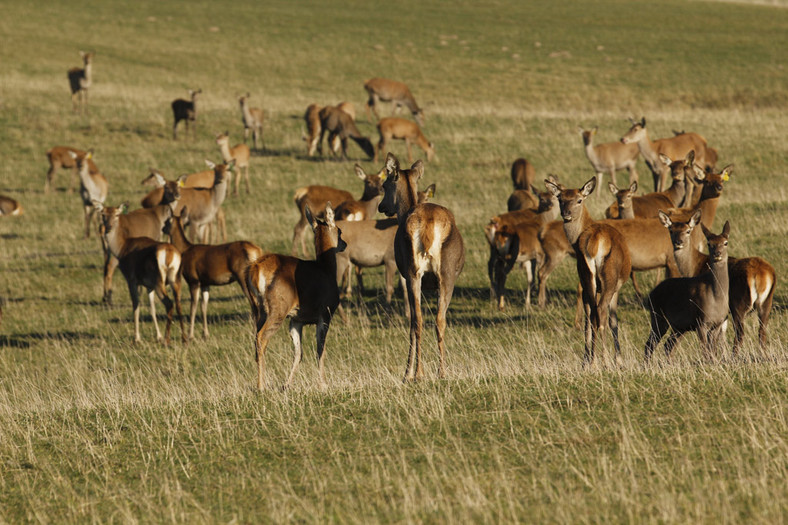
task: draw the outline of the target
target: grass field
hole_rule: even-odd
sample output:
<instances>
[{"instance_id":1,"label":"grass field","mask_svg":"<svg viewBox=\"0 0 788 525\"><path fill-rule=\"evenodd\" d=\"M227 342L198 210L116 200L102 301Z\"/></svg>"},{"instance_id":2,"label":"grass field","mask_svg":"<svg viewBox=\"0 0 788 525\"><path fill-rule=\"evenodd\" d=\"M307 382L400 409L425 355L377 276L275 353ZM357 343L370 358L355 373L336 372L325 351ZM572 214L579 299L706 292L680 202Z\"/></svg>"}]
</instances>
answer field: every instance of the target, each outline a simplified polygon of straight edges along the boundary
<instances>
[{"instance_id":1,"label":"grass field","mask_svg":"<svg viewBox=\"0 0 788 525\"><path fill-rule=\"evenodd\" d=\"M618 367L581 368L582 334L572 327L576 270L569 259L552 275L548 307L524 310L525 273L514 271L509 280L509 307L501 313L490 303L484 223L505 209L511 161L525 155L541 177L554 172L568 185L578 187L592 175L575 127L599 125L598 142L615 141L627 130L627 115L646 115L653 138L679 128L703 134L735 170L726 187L713 229L732 221L731 255L762 255L786 276L788 128L788 11L783 4L669 1L517 2L392 3L279 1L261 2L46 2L36 0L3 5L0 53L0 192L21 201L26 215L0 219L0 290L4 315L0 329L0 522L669 522L780 522L788 518L788 322L785 286L778 282L767 353L756 346L751 316L742 357L704 363L695 335L683 338L670 365L641 365L649 318L626 284L619 306L624 356ZM264 153L252 158L253 192L225 201L229 237L250 240L269 251L288 252L297 214L291 195L302 184L328 184L361 193L351 162L309 159L301 136L306 105L354 102L363 134L376 132L363 113L364 81L374 75L404 80L426 111L424 132L435 144L439 162L428 163L423 181L438 184L435 201L454 210L468 253L449 313L447 380L435 380L434 297L426 299L426 381L402 386L408 334L399 295L391 308L384 304L382 271L366 271L369 294L349 304L349 321L335 320L327 339L327 388L318 388L312 328L305 329L305 360L290 391L253 392L255 365L248 307L237 286L212 289L210 339L164 347L156 344L147 310L143 312L143 344L134 345L131 309L122 275L115 277L115 307L102 306L101 251L98 239L82 240L80 198L65 191L68 173L57 175L54 192L43 194L47 149L58 144L95 149L96 162L110 181L109 203L138 205L149 165L173 177L220 158L212 136L226 128L237 142L242 131L236 96L247 91L267 115ZM72 114L65 70L79 64L79 49L96 51L89 116ZM196 139L172 142L170 102L199 87L203 92ZM278 385L290 367L291 343L284 328L268 348L269 381ZM378 169L351 143L350 154L368 171ZM592 199L592 212L599 217L610 199ZM392 151L404 158L404 144L395 144ZM641 161L641 181L651 181Z\"/></svg>"}]
</instances>

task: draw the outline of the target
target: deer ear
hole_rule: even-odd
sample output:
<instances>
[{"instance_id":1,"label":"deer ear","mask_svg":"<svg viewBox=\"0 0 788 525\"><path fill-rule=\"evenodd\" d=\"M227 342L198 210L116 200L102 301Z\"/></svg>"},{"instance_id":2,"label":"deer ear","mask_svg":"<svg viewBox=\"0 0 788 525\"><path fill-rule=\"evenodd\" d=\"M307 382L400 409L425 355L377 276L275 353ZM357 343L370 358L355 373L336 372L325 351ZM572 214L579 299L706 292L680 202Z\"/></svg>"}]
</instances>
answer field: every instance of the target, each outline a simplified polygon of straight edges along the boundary
<instances>
[{"instance_id":1,"label":"deer ear","mask_svg":"<svg viewBox=\"0 0 788 525\"><path fill-rule=\"evenodd\" d=\"M733 164L726 166L723 170L721 176L722 180L726 182L728 181L733 170L734 165Z\"/></svg>"},{"instance_id":2,"label":"deer ear","mask_svg":"<svg viewBox=\"0 0 788 525\"><path fill-rule=\"evenodd\" d=\"M660 210L658 210L658 218L665 228L670 228L672 222L670 218L664 211Z\"/></svg>"},{"instance_id":3,"label":"deer ear","mask_svg":"<svg viewBox=\"0 0 788 525\"><path fill-rule=\"evenodd\" d=\"M556 183L548 179L545 179L544 181L547 188L555 197L559 197L561 193L561 190Z\"/></svg>"},{"instance_id":4,"label":"deer ear","mask_svg":"<svg viewBox=\"0 0 788 525\"><path fill-rule=\"evenodd\" d=\"M434 197L436 186L435 184L432 184L426 189L425 194L426 198L430 199Z\"/></svg>"},{"instance_id":5,"label":"deer ear","mask_svg":"<svg viewBox=\"0 0 788 525\"><path fill-rule=\"evenodd\" d=\"M76 160L77 156L78 155L74 152L69 150L68 152L70 157L75 160Z\"/></svg>"},{"instance_id":6,"label":"deer ear","mask_svg":"<svg viewBox=\"0 0 788 525\"><path fill-rule=\"evenodd\" d=\"M704 235L707 239L712 235L713 235L710 230L708 230L706 226L702 223L701 224L701 228Z\"/></svg>"},{"instance_id":7,"label":"deer ear","mask_svg":"<svg viewBox=\"0 0 788 525\"><path fill-rule=\"evenodd\" d=\"M327 223L329 227L335 227L335 214L330 201L326 205L325 215L326 219L326 223Z\"/></svg>"},{"instance_id":8,"label":"deer ear","mask_svg":"<svg viewBox=\"0 0 788 525\"><path fill-rule=\"evenodd\" d=\"M367 179L366 178L366 174L363 169L359 164L355 164L354 166L354 170L357 177L363 180Z\"/></svg>"},{"instance_id":9,"label":"deer ear","mask_svg":"<svg viewBox=\"0 0 788 525\"><path fill-rule=\"evenodd\" d=\"M125 215L126 214L128 213L128 203L124 202L120 205L119 209L120 213Z\"/></svg>"},{"instance_id":10,"label":"deer ear","mask_svg":"<svg viewBox=\"0 0 788 525\"><path fill-rule=\"evenodd\" d=\"M636 192L638 187L638 183L637 181L633 181L633 182L630 186L629 190L631 193L635 193Z\"/></svg>"},{"instance_id":11,"label":"deer ear","mask_svg":"<svg viewBox=\"0 0 788 525\"><path fill-rule=\"evenodd\" d=\"M181 188L185 187L185 181L187 177L187 175L181 175L177 180L177 185L180 189Z\"/></svg>"},{"instance_id":12,"label":"deer ear","mask_svg":"<svg viewBox=\"0 0 788 525\"><path fill-rule=\"evenodd\" d=\"M205 159L205 162L208 168L211 169L215 169L216 165L211 161L207 159Z\"/></svg>"},{"instance_id":13,"label":"deer ear","mask_svg":"<svg viewBox=\"0 0 788 525\"><path fill-rule=\"evenodd\" d=\"M695 152L694 150L690 150L687 154L684 160L685 164L688 165L692 165L694 164L695 156Z\"/></svg>"},{"instance_id":14,"label":"deer ear","mask_svg":"<svg viewBox=\"0 0 788 525\"><path fill-rule=\"evenodd\" d=\"M591 134L594 135L596 134L598 130L598 126L594 126L590 131Z\"/></svg>"},{"instance_id":15,"label":"deer ear","mask_svg":"<svg viewBox=\"0 0 788 525\"><path fill-rule=\"evenodd\" d=\"M661 154L659 156L660 161L666 166L670 166L672 164L672 160L667 155Z\"/></svg>"},{"instance_id":16,"label":"deer ear","mask_svg":"<svg viewBox=\"0 0 788 525\"><path fill-rule=\"evenodd\" d=\"M411 167L411 171L414 171L416 175L416 181L417 181L423 176L424 172L424 164L422 160L417 160Z\"/></svg>"},{"instance_id":17,"label":"deer ear","mask_svg":"<svg viewBox=\"0 0 788 525\"><path fill-rule=\"evenodd\" d=\"M584 184L582 188L581 189L581 193L584 197L588 197L594 190L596 186L596 178L594 177Z\"/></svg>"},{"instance_id":18,"label":"deer ear","mask_svg":"<svg viewBox=\"0 0 788 525\"><path fill-rule=\"evenodd\" d=\"M387 155L386 160L384 165L386 174L390 176L398 173L400 169L400 165L398 160L390 151Z\"/></svg>"},{"instance_id":19,"label":"deer ear","mask_svg":"<svg viewBox=\"0 0 788 525\"><path fill-rule=\"evenodd\" d=\"M706 179L706 175L704 171L700 168L697 166L693 164L693 170L695 174L696 181L697 181L702 184L702 181Z\"/></svg>"},{"instance_id":20,"label":"deer ear","mask_svg":"<svg viewBox=\"0 0 788 525\"><path fill-rule=\"evenodd\" d=\"M644 115L640 123L641 127L645 128L646 126L646 119Z\"/></svg>"},{"instance_id":21,"label":"deer ear","mask_svg":"<svg viewBox=\"0 0 788 525\"><path fill-rule=\"evenodd\" d=\"M726 239L729 237L730 231L730 225L729 221L726 221L723 227L722 234Z\"/></svg>"},{"instance_id":22,"label":"deer ear","mask_svg":"<svg viewBox=\"0 0 788 525\"><path fill-rule=\"evenodd\" d=\"M614 195L616 195L618 191L618 190L617 186L612 182L608 182L608 187L610 192Z\"/></svg>"},{"instance_id":23,"label":"deer ear","mask_svg":"<svg viewBox=\"0 0 788 525\"><path fill-rule=\"evenodd\" d=\"M689 224L690 229L694 229L700 221L702 216L702 209L698 208L693 214L690 219Z\"/></svg>"}]
</instances>

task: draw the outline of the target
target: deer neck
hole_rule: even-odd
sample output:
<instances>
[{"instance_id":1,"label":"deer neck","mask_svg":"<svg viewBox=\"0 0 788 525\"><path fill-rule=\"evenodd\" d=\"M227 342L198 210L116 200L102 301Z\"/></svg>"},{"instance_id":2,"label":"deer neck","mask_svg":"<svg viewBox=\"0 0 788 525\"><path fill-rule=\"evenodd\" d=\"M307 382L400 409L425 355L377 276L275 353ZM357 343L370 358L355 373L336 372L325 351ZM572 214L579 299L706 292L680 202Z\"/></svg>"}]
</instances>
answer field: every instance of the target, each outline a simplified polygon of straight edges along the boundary
<instances>
[{"instance_id":1,"label":"deer neck","mask_svg":"<svg viewBox=\"0 0 788 525\"><path fill-rule=\"evenodd\" d=\"M250 124L253 120L250 109L248 104L249 103L245 101L241 106L243 119L245 123L246 124Z\"/></svg>"},{"instance_id":2,"label":"deer neck","mask_svg":"<svg viewBox=\"0 0 788 525\"><path fill-rule=\"evenodd\" d=\"M680 206L682 201L683 201L686 193L685 183L683 180L679 181L674 179L672 184L670 188L666 191L666 194L671 201L673 202L674 206Z\"/></svg>"},{"instance_id":3,"label":"deer neck","mask_svg":"<svg viewBox=\"0 0 788 525\"><path fill-rule=\"evenodd\" d=\"M673 252L675 261L680 274L684 277L691 277L696 276L703 272L706 268L708 263L708 256L697 249L693 242L688 242L681 248Z\"/></svg>"},{"instance_id":4,"label":"deer neck","mask_svg":"<svg viewBox=\"0 0 788 525\"><path fill-rule=\"evenodd\" d=\"M719 261L713 263L709 257L709 264L712 277L712 295L718 300L725 303L727 308L729 289L728 254Z\"/></svg>"},{"instance_id":5,"label":"deer neck","mask_svg":"<svg viewBox=\"0 0 788 525\"><path fill-rule=\"evenodd\" d=\"M182 253L184 252L193 246L186 237L180 219L173 216L170 234L172 244Z\"/></svg>"},{"instance_id":6,"label":"deer neck","mask_svg":"<svg viewBox=\"0 0 788 525\"><path fill-rule=\"evenodd\" d=\"M224 177L220 182L215 184L211 190L212 192L212 201L213 205L217 208L221 206L226 197L227 189L227 177Z\"/></svg>"},{"instance_id":7,"label":"deer neck","mask_svg":"<svg viewBox=\"0 0 788 525\"><path fill-rule=\"evenodd\" d=\"M363 198L359 201L363 209L365 218L370 219L374 217L376 213L378 205L382 199L382 195L377 195L365 200Z\"/></svg>"},{"instance_id":8,"label":"deer neck","mask_svg":"<svg viewBox=\"0 0 788 525\"><path fill-rule=\"evenodd\" d=\"M418 203L417 186L409 181L407 181L403 188L401 185L397 190L397 217L399 222L402 223L407 218Z\"/></svg>"},{"instance_id":9,"label":"deer neck","mask_svg":"<svg viewBox=\"0 0 788 525\"><path fill-rule=\"evenodd\" d=\"M84 86L88 86L91 84L92 80L92 62L87 62L84 67L84 79L83 84Z\"/></svg>"},{"instance_id":10,"label":"deer neck","mask_svg":"<svg viewBox=\"0 0 788 525\"><path fill-rule=\"evenodd\" d=\"M716 214L716 210L720 200L719 196L711 198L705 199L702 197L697 206L702 210L701 221L707 228L711 228Z\"/></svg>"},{"instance_id":11,"label":"deer neck","mask_svg":"<svg viewBox=\"0 0 788 525\"><path fill-rule=\"evenodd\" d=\"M594 166L598 165L599 161L599 157L598 157L596 149L592 141L589 140L586 144L584 140L584 148L586 155L589 160Z\"/></svg>"},{"instance_id":12,"label":"deer neck","mask_svg":"<svg viewBox=\"0 0 788 525\"><path fill-rule=\"evenodd\" d=\"M583 203L579 217L575 217L570 221L564 221L564 229L569 243L573 246L576 244L581 234L586 229L594 222L589 213L585 205Z\"/></svg>"},{"instance_id":13,"label":"deer neck","mask_svg":"<svg viewBox=\"0 0 788 525\"><path fill-rule=\"evenodd\" d=\"M224 142L220 144L220 152L225 163L230 161L232 158L232 156L229 145L229 140L228 142Z\"/></svg>"},{"instance_id":14,"label":"deer neck","mask_svg":"<svg viewBox=\"0 0 788 525\"><path fill-rule=\"evenodd\" d=\"M120 219L117 223L109 232L105 233L106 244L112 254L117 258L120 258L125 254L123 253L128 235L120 225Z\"/></svg>"},{"instance_id":15,"label":"deer neck","mask_svg":"<svg viewBox=\"0 0 788 525\"><path fill-rule=\"evenodd\" d=\"M661 164L655 143L651 141L645 128L644 131L636 143L641 154L642 155L652 171L657 172Z\"/></svg>"}]
</instances>

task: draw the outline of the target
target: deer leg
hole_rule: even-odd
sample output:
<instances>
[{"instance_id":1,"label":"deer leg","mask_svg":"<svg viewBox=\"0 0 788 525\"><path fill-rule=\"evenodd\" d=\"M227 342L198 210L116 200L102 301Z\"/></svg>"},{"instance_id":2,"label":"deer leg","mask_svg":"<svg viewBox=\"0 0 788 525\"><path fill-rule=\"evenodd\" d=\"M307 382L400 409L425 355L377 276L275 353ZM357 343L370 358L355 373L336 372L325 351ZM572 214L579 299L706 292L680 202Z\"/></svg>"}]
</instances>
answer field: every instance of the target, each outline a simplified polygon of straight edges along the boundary
<instances>
[{"instance_id":1,"label":"deer leg","mask_svg":"<svg viewBox=\"0 0 788 525\"><path fill-rule=\"evenodd\" d=\"M128 282L128 287L132 304L135 329L134 328L135 334L134 339L135 343L141 341L139 326L140 320L140 305L139 290L136 283Z\"/></svg>"},{"instance_id":2,"label":"deer leg","mask_svg":"<svg viewBox=\"0 0 788 525\"><path fill-rule=\"evenodd\" d=\"M316 326L316 342L318 367L320 382L322 387L326 386L324 367L325 347L325 343L331 320L330 314L321 316Z\"/></svg>"},{"instance_id":3,"label":"deer leg","mask_svg":"<svg viewBox=\"0 0 788 525\"><path fill-rule=\"evenodd\" d=\"M534 276L534 269L535 259L530 261L526 261L525 267L527 280L526 303L526 309L530 310L531 306L531 287L533 282Z\"/></svg>"},{"instance_id":4,"label":"deer leg","mask_svg":"<svg viewBox=\"0 0 788 525\"><path fill-rule=\"evenodd\" d=\"M209 336L207 316L208 305L209 301L209 287L206 286L202 291L202 303L203 329L203 335L206 340Z\"/></svg>"},{"instance_id":5,"label":"deer leg","mask_svg":"<svg viewBox=\"0 0 788 525\"><path fill-rule=\"evenodd\" d=\"M683 334L683 332L680 333L675 331L675 329L668 337L665 343L664 348L665 354L668 359L670 359L671 353L673 349Z\"/></svg>"},{"instance_id":6,"label":"deer leg","mask_svg":"<svg viewBox=\"0 0 788 525\"><path fill-rule=\"evenodd\" d=\"M170 344L171 327L173 318L174 304L168 297L166 291L165 284L162 280L155 288L155 294L162 302L167 313L167 321L166 323L164 340L166 345ZM151 305L155 304L153 297L154 293L151 291Z\"/></svg>"},{"instance_id":7,"label":"deer leg","mask_svg":"<svg viewBox=\"0 0 788 525\"><path fill-rule=\"evenodd\" d=\"M46 175L45 186L44 190L45 194L49 193L54 177L56 170L62 166L58 163L50 163L50 166L48 170ZM74 172L75 174L75 170L71 170Z\"/></svg>"},{"instance_id":8,"label":"deer leg","mask_svg":"<svg viewBox=\"0 0 788 525\"><path fill-rule=\"evenodd\" d=\"M243 137L244 143L245 145L247 143L250 130L251 129L247 126L245 126L244 129L244 133ZM256 140L255 142L255 150L256 148Z\"/></svg>"},{"instance_id":9,"label":"deer leg","mask_svg":"<svg viewBox=\"0 0 788 525\"><path fill-rule=\"evenodd\" d=\"M190 317L189 338L192 339L194 338L194 328L196 317L197 310L199 299L199 295L200 287L199 283L195 282L189 284L189 288L191 300L190 309Z\"/></svg>"},{"instance_id":10,"label":"deer leg","mask_svg":"<svg viewBox=\"0 0 788 525\"><path fill-rule=\"evenodd\" d=\"M772 285L772 289L764 302L757 304L758 319L759 325L759 344L764 351L768 345L767 325L768 325L770 314L772 308L774 285Z\"/></svg>"},{"instance_id":11,"label":"deer leg","mask_svg":"<svg viewBox=\"0 0 788 525\"><path fill-rule=\"evenodd\" d=\"M118 259L107 249L105 253L104 276L104 292L102 301L108 305L112 305L112 280L115 270L119 263Z\"/></svg>"},{"instance_id":12,"label":"deer leg","mask_svg":"<svg viewBox=\"0 0 788 525\"><path fill-rule=\"evenodd\" d=\"M630 273L630 276L636 296L639 302L642 303L643 301L643 296L638 285L635 275L635 271L633 269Z\"/></svg>"},{"instance_id":13,"label":"deer leg","mask_svg":"<svg viewBox=\"0 0 788 525\"><path fill-rule=\"evenodd\" d=\"M156 312L155 309L155 302L156 290L151 290L148 292L151 314L152 319L155 329L157 342L162 340L162 335L158 325Z\"/></svg>"},{"instance_id":14,"label":"deer leg","mask_svg":"<svg viewBox=\"0 0 788 525\"><path fill-rule=\"evenodd\" d=\"M293 362L288 378L282 388L285 389L289 387L293 379L298 366L302 359L302 343L301 345L303 323L291 319L289 330L289 332L293 342L294 348Z\"/></svg>"},{"instance_id":15,"label":"deer leg","mask_svg":"<svg viewBox=\"0 0 788 525\"><path fill-rule=\"evenodd\" d=\"M404 382L414 381L418 375L420 343L422 323L422 315L420 302L421 286L421 275L411 275L406 279L410 316L410 338L408 358L404 380Z\"/></svg>"},{"instance_id":16,"label":"deer leg","mask_svg":"<svg viewBox=\"0 0 788 525\"><path fill-rule=\"evenodd\" d=\"M441 278L439 284L438 307L436 318L436 331L439 353L439 377L442 379L446 377L445 368L445 341L444 336L447 323L447 312L453 293L454 284L448 286L446 278Z\"/></svg>"},{"instance_id":17,"label":"deer leg","mask_svg":"<svg viewBox=\"0 0 788 525\"><path fill-rule=\"evenodd\" d=\"M177 118L174 122L173 127L173 140L177 140L177 129L178 121Z\"/></svg>"},{"instance_id":18,"label":"deer leg","mask_svg":"<svg viewBox=\"0 0 788 525\"><path fill-rule=\"evenodd\" d=\"M247 194L249 194L251 190L250 191L249 171L249 167L248 165L244 167L244 175Z\"/></svg>"},{"instance_id":19,"label":"deer leg","mask_svg":"<svg viewBox=\"0 0 788 525\"><path fill-rule=\"evenodd\" d=\"M582 283L579 282L577 287L576 302L574 325L575 330L581 328L580 322L584 314L583 291Z\"/></svg>"},{"instance_id":20,"label":"deer leg","mask_svg":"<svg viewBox=\"0 0 788 525\"><path fill-rule=\"evenodd\" d=\"M257 389L262 392L265 382L265 352L269 340L279 327L284 319L282 318L269 316L262 312L259 312L257 322L258 327L255 341L257 368Z\"/></svg>"},{"instance_id":21,"label":"deer leg","mask_svg":"<svg viewBox=\"0 0 788 525\"><path fill-rule=\"evenodd\" d=\"M188 341L184 327L183 318L181 307L181 275L179 270L173 278L168 278L169 284L173 291L175 308L177 313L181 332L181 339L184 344L188 342Z\"/></svg>"},{"instance_id":22,"label":"deer leg","mask_svg":"<svg viewBox=\"0 0 788 525\"><path fill-rule=\"evenodd\" d=\"M608 323L612 335L615 352L615 361L620 360L620 348L618 327L617 310L618 292L616 292L610 297L609 306Z\"/></svg>"},{"instance_id":23,"label":"deer leg","mask_svg":"<svg viewBox=\"0 0 788 525\"><path fill-rule=\"evenodd\" d=\"M94 213L95 209L92 205L85 205L84 208L85 232L84 238L86 239L90 237L90 223Z\"/></svg>"},{"instance_id":24,"label":"deer leg","mask_svg":"<svg viewBox=\"0 0 788 525\"><path fill-rule=\"evenodd\" d=\"M384 267L385 286L386 292L386 304L390 306L394 290L394 276L396 271L396 267L394 264L390 264L386 263Z\"/></svg>"},{"instance_id":25,"label":"deer leg","mask_svg":"<svg viewBox=\"0 0 788 525\"><path fill-rule=\"evenodd\" d=\"M373 158L373 162L377 163L378 161L379 156L382 156L385 151L385 141L383 137L381 137L379 141Z\"/></svg>"},{"instance_id":26,"label":"deer leg","mask_svg":"<svg viewBox=\"0 0 788 525\"><path fill-rule=\"evenodd\" d=\"M411 317L410 312L410 307L409 296L406 281L406 279L400 275L400 286L403 293L403 297L405 312L406 319L410 322Z\"/></svg>"},{"instance_id":27,"label":"deer leg","mask_svg":"<svg viewBox=\"0 0 788 525\"><path fill-rule=\"evenodd\" d=\"M354 266L355 273L357 282L359 296L363 298L364 293L363 274L363 268L358 266ZM347 277L350 279L350 276Z\"/></svg>"},{"instance_id":28,"label":"deer leg","mask_svg":"<svg viewBox=\"0 0 788 525\"><path fill-rule=\"evenodd\" d=\"M410 140L406 138L405 141L407 150L408 160L409 163L412 163L412 156Z\"/></svg>"},{"instance_id":29,"label":"deer leg","mask_svg":"<svg viewBox=\"0 0 788 525\"><path fill-rule=\"evenodd\" d=\"M735 358L742 343L744 332L744 318L747 312L742 312L737 308L731 308L731 314L734 330L734 340L732 350L732 354Z\"/></svg>"}]
</instances>

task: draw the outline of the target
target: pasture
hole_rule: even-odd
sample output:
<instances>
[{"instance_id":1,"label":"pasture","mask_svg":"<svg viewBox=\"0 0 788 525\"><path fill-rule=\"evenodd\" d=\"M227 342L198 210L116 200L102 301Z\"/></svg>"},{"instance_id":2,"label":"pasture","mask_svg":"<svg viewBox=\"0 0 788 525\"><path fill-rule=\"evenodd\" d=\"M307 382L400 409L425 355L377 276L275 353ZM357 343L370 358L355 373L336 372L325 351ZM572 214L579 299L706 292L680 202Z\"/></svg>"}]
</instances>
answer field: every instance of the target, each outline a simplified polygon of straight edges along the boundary
<instances>
[{"instance_id":1,"label":"pasture","mask_svg":"<svg viewBox=\"0 0 788 525\"><path fill-rule=\"evenodd\" d=\"M0 48L0 192L21 201L25 214L0 220L0 522L509 522L779 522L788 514L788 317L785 310L788 136L788 10L784 3L606 0L583 2L397 3L288 1L186 2L30 2L4 4ZM139 206L149 166L172 178L221 159L213 137L227 129L234 145L243 133L237 97L249 91L251 105L265 109L264 152L251 157L252 192L225 200L228 238L253 241L267 251L289 253L297 213L292 192L306 184L327 184L361 194L354 159L368 172L380 170L351 142L349 163L305 155L303 113L308 104L354 103L360 131L377 143L376 127L365 116L363 82L374 75L405 81L425 111L424 133L435 145L437 161L427 163L422 185L437 183L435 201L453 210L466 247L466 263L449 310L447 380L436 379L435 294L425 294L424 382L402 385L409 335L399 288L392 307L384 305L382 269L365 271L368 293L347 303L348 321L335 318L327 338L326 389L318 387L312 326L305 329L304 359L288 392L277 390L291 364L292 344L285 327L274 336L267 354L269 389L257 394L250 308L237 285L212 288L209 337L181 345L177 325L171 347L158 345L144 304L141 344L133 344L133 322L125 280L116 272L113 307L102 305L102 252L98 238L83 239L81 200L65 191L70 174L63 170L45 195L46 150L59 144L95 149L95 161L110 183L107 204ZM706 363L693 333L681 340L669 365L660 353L652 367L642 365L649 318L627 282L618 305L623 359L582 370L583 333L573 327L577 269L568 257L551 277L547 308L524 309L525 273L515 269L508 282L508 308L500 313L490 300L484 224L507 207L510 162L523 155L536 166L538 182L553 172L568 186L579 187L593 175L576 128L599 125L598 142L616 141L628 129L627 116L647 116L653 139L680 129L701 133L720 154L719 167L734 162L712 230L731 220L731 255L759 255L774 264L778 277L767 352L758 348L751 314L741 357ZM88 115L73 114L65 71L80 64L79 50L96 51ZM172 139L171 101L202 88L195 138ZM589 199L595 218L612 201L605 185ZM641 182L650 187L650 174L641 159L637 167ZM646 290L655 284L653 273L640 275ZM391 150L404 160L405 144L395 142Z\"/></svg>"}]
</instances>

